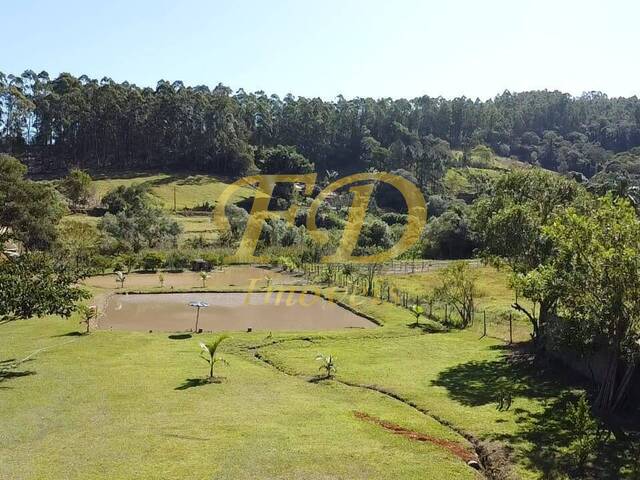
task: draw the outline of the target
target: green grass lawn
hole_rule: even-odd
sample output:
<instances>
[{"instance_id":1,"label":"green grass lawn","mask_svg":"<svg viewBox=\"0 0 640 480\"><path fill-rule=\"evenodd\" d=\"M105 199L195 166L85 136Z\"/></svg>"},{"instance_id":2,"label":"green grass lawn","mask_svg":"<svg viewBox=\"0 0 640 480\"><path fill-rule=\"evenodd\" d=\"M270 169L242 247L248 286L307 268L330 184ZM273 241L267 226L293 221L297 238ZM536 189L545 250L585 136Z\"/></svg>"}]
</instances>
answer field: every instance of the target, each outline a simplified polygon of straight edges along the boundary
<instances>
[{"instance_id":1,"label":"green grass lawn","mask_svg":"<svg viewBox=\"0 0 640 480\"><path fill-rule=\"evenodd\" d=\"M77 336L77 319L41 318L1 325L0 362L35 355L8 375L0 376L0 478L13 479L194 478L353 479L476 479L481 477L445 444L473 453L472 446L461 433L482 440L498 441L512 449L516 472L525 478L541 478L551 459L567 441L566 404L576 387L548 374L525 354L512 357L504 342L479 335L474 330L431 333L409 326L413 319L405 308L337 291L337 299L378 320L383 326L368 330L351 329L329 332L236 333L220 348L230 366L218 365L218 374L225 378L219 384L201 384L208 367L199 357L198 338L173 339L166 333L96 331L87 336ZM336 380L317 382L319 353L335 355L338 369ZM498 411L499 385L507 384L514 400L509 411ZM362 413L377 421L363 421ZM617 456L629 458L623 449ZM326 296L332 291L320 288Z\"/></svg>"},{"instance_id":2,"label":"green grass lawn","mask_svg":"<svg viewBox=\"0 0 640 480\"><path fill-rule=\"evenodd\" d=\"M198 339L172 340L165 334L95 332L88 336L64 336L77 330L73 320L41 319L5 325L1 350L3 358L22 358L40 348L51 348L36 355L33 360L22 365L21 370L32 374L2 382L0 479L71 479L138 478L142 479L269 478L305 479L434 478L474 479L478 475L453 454L431 443L413 441L356 418L354 412L362 412L429 435L466 444L464 439L409 407L382 395L333 383L316 384L282 374L252 358L241 346L248 342L259 342L264 335L231 340L223 349L230 366L218 367L225 380L221 383L189 387L191 379L201 379L206 372L206 364L198 358Z\"/></svg>"}]
</instances>

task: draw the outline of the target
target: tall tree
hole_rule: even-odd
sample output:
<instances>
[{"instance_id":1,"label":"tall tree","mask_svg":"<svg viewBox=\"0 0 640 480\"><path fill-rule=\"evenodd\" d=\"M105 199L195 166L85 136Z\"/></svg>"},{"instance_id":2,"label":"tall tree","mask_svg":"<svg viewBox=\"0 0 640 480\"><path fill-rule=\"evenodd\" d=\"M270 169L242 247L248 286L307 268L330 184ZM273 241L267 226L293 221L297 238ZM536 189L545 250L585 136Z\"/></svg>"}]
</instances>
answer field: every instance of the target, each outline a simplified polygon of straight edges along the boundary
<instances>
[{"instance_id":1,"label":"tall tree","mask_svg":"<svg viewBox=\"0 0 640 480\"><path fill-rule=\"evenodd\" d=\"M538 170L512 172L499 178L490 194L476 203L472 217L474 229L479 235L481 254L491 261L508 265L514 275L514 284L521 293L539 306L538 312L529 309L516 299L512 307L525 314L532 325L534 339L539 342L544 333L544 329L557 303L559 292L553 289L546 290L525 288L531 275L542 265L547 264L552 257L552 244L544 229L553 223L554 216L570 205L584 191L574 182L552 173Z\"/></svg>"},{"instance_id":2,"label":"tall tree","mask_svg":"<svg viewBox=\"0 0 640 480\"><path fill-rule=\"evenodd\" d=\"M575 208L570 208L560 214L544 231L554 246L552 261L535 269L536 285L531 287L548 291L552 289L557 292L557 311L567 332L559 341L580 347L580 351L606 352L606 369L596 400L596 406L604 410L612 410L620 407L628 390L640 357L640 267L640 222L633 207L626 199L614 199L610 195L595 201L587 201Z\"/></svg>"}]
</instances>

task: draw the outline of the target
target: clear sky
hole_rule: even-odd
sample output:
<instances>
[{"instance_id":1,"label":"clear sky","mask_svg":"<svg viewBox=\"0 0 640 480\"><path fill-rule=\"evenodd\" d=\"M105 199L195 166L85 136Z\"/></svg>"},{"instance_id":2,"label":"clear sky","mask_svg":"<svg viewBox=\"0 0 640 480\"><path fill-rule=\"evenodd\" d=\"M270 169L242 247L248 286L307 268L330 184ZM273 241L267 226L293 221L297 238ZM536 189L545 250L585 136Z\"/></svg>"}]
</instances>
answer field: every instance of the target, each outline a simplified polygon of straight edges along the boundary
<instances>
[{"instance_id":1,"label":"clear sky","mask_svg":"<svg viewBox=\"0 0 640 480\"><path fill-rule=\"evenodd\" d=\"M127 0L16 0L0 0L0 71L18 74L28 68L56 75L62 71L99 78L106 77L152 87L158 79L181 80L188 85L224 83L234 89L330 98L337 96L414 97L422 94L488 98L507 89L514 91L533 89L557 89L575 94L597 89L613 96L640 95L640 3L636 0L511 0L429 1L411 0L209 0Z\"/></svg>"}]
</instances>

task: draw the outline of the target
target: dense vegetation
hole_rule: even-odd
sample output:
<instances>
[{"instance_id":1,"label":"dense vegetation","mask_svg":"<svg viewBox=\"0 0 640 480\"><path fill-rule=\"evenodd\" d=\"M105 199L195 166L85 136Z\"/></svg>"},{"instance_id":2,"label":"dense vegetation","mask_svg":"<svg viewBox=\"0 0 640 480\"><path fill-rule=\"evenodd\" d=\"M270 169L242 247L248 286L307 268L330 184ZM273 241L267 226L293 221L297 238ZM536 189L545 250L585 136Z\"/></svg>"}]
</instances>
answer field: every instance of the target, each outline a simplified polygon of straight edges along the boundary
<instances>
[{"instance_id":1,"label":"dense vegetation","mask_svg":"<svg viewBox=\"0 0 640 480\"><path fill-rule=\"evenodd\" d=\"M448 148L466 151L479 144L487 144L497 153L554 170L578 172L588 177L607 169L615 154L640 146L640 101L636 98L611 98L595 91L576 98L558 91L506 92L488 101L423 97L412 99L339 98L334 101L288 95L284 98L262 92L249 93L219 85L212 90L205 86L186 86L181 82L159 81L156 88L141 88L127 82L117 83L108 78L98 80L64 73L56 78L29 70L20 75L0 75L0 150L28 158L46 171L76 167L98 169L182 169L238 176L251 169L261 148L283 145L293 146L322 172L329 170L346 171L374 167L381 170L405 169L412 172L423 186L442 173ZM637 152L616 160L613 170L636 168Z\"/></svg>"}]
</instances>

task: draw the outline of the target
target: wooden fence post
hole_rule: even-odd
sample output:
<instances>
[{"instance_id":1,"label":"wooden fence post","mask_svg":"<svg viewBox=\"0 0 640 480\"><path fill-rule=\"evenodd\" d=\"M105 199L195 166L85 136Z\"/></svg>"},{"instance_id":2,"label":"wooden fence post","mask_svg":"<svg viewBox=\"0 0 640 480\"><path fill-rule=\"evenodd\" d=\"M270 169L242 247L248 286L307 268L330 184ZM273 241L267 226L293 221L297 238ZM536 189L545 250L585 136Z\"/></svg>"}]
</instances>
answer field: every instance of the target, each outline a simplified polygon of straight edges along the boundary
<instances>
[{"instance_id":1,"label":"wooden fence post","mask_svg":"<svg viewBox=\"0 0 640 480\"><path fill-rule=\"evenodd\" d=\"M509 331L510 339L509 344L512 344L513 342L513 329L512 318L512 314L510 311L509 318Z\"/></svg>"},{"instance_id":2,"label":"wooden fence post","mask_svg":"<svg viewBox=\"0 0 640 480\"><path fill-rule=\"evenodd\" d=\"M486 337L487 335L487 327L486 314L486 310L484 310L483 313L483 336L481 337Z\"/></svg>"}]
</instances>

